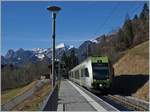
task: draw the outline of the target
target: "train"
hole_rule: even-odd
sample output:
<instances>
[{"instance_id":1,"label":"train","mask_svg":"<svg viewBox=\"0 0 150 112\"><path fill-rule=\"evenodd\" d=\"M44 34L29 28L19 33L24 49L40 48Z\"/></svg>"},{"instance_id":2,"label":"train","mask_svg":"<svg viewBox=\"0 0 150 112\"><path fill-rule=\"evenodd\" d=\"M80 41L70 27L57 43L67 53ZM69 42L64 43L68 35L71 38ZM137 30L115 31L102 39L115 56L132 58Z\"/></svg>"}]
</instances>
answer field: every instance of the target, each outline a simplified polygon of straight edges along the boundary
<instances>
[{"instance_id":1,"label":"train","mask_svg":"<svg viewBox=\"0 0 150 112\"><path fill-rule=\"evenodd\" d=\"M69 71L69 80L70 80L90 90L110 90L112 86L113 82L114 74L114 69L111 63L111 62L107 56L91 56L89 57L81 63Z\"/></svg>"}]
</instances>

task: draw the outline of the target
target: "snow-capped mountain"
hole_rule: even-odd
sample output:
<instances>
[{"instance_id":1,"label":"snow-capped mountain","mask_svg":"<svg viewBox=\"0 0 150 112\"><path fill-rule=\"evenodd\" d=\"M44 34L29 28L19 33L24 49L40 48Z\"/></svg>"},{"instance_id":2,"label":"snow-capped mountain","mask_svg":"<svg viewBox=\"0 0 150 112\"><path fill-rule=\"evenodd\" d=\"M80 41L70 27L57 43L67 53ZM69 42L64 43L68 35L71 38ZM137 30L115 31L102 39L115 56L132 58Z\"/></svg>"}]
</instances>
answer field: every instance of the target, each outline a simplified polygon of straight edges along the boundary
<instances>
[{"instance_id":1,"label":"snow-capped mountain","mask_svg":"<svg viewBox=\"0 0 150 112\"><path fill-rule=\"evenodd\" d=\"M11 48L10 51L9 49L5 57L6 59L11 58L13 58L15 53Z\"/></svg>"},{"instance_id":2,"label":"snow-capped mountain","mask_svg":"<svg viewBox=\"0 0 150 112\"><path fill-rule=\"evenodd\" d=\"M94 39L93 40L89 40L92 42L97 44L98 42L98 40Z\"/></svg>"},{"instance_id":3,"label":"snow-capped mountain","mask_svg":"<svg viewBox=\"0 0 150 112\"><path fill-rule=\"evenodd\" d=\"M60 44L56 46L56 49L65 48L65 44L64 43L60 43Z\"/></svg>"},{"instance_id":4,"label":"snow-capped mountain","mask_svg":"<svg viewBox=\"0 0 150 112\"><path fill-rule=\"evenodd\" d=\"M78 49L78 57L79 61L83 61L83 58L84 60L87 55L88 50L87 52L88 49L90 49L88 48L94 44L94 42L92 42L88 40L88 41L83 42Z\"/></svg>"},{"instance_id":5,"label":"snow-capped mountain","mask_svg":"<svg viewBox=\"0 0 150 112\"><path fill-rule=\"evenodd\" d=\"M33 49L32 50L32 51L40 53L43 53L47 51L47 48L35 48Z\"/></svg>"},{"instance_id":6,"label":"snow-capped mountain","mask_svg":"<svg viewBox=\"0 0 150 112\"><path fill-rule=\"evenodd\" d=\"M75 47L72 45L67 49L71 49Z\"/></svg>"},{"instance_id":7,"label":"snow-capped mountain","mask_svg":"<svg viewBox=\"0 0 150 112\"><path fill-rule=\"evenodd\" d=\"M3 57L5 56L1 56L1 62L2 64L6 64L7 63L5 58Z\"/></svg>"},{"instance_id":8,"label":"snow-capped mountain","mask_svg":"<svg viewBox=\"0 0 150 112\"><path fill-rule=\"evenodd\" d=\"M35 56L40 60L42 60L45 56L46 52L47 54L48 49L46 48L35 48L30 51L33 51Z\"/></svg>"},{"instance_id":9,"label":"snow-capped mountain","mask_svg":"<svg viewBox=\"0 0 150 112\"><path fill-rule=\"evenodd\" d=\"M41 61L45 59L51 59L52 55L52 48L36 48L28 50L25 50L21 48L19 49L16 51L15 51L11 49L9 50L5 56L1 56L2 62L1 60L2 64L11 63L16 64L20 64L19 65L30 62L34 63L38 61ZM60 59L63 53L71 48L73 48L73 46L69 46L64 44L65 43L61 43L57 45L56 48L56 58L59 59ZM6 63L3 63L4 62Z\"/></svg>"},{"instance_id":10,"label":"snow-capped mountain","mask_svg":"<svg viewBox=\"0 0 150 112\"><path fill-rule=\"evenodd\" d=\"M28 50L25 50L21 48L19 50L15 51L14 52L11 48L7 53L4 57L3 57L1 62L17 64L22 64L30 62L35 63L39 61L47 60L48 58L49 62L51 62L52 54L52 48L36 48ZM62 56L65 51L67 55L71 55L70 54L73 49L75 52L75 54L78 58L79 62L83 61L88 54L89 53L90 53L94 52L95 46L101 42L101 38L97 38L95 39L86 41L82 43L79 47L80 48L75 48L75 47L71 45L67 45L63 43L58 44L55 48L56 48L56 59L61 59Z\"/></svg>"}]
</instances>

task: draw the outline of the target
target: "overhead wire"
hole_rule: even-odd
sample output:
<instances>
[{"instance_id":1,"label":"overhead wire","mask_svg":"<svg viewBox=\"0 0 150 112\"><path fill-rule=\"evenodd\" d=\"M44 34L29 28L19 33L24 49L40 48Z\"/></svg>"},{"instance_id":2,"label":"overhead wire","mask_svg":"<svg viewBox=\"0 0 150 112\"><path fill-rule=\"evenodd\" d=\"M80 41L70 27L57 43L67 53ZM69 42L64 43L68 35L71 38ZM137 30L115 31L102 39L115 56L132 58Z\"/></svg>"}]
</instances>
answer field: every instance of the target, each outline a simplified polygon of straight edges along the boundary
<instances>
[{"instance_id":1,"label":"overhead wire","mask_svg":"<svg viewBox=\"0 0 150 112\"><path fill-rule=\"evenodd\" d=\"M92 39L95 35L96 37L97 32L100 32L104 26L105 26L112 16L118 7L120 3L118 2L113 8L111 12L111 14L109 14L103 23L99 25L99 26L96 31L92 37Z\"/></svg>"},{"instance_id":2,"label":"overhead wire","mask_svg":"<svg viewBox=\"0 0 150 112\"><path fill-rule=\"evenodd\" d=\"M120 3L118 2L114 7L112 11L111 10L111 14L109 14L103 23L99 25L99 26L94 34L91 38L94 38L95 37L97 33L102 31L102 28L106 27L105 26L109 21L109 19L110 21L115 12L118 7L119 7ZM135 13L141 6L141 4L139 5L131 11L128 12L132 13Z\"/></svg>"},{"instance_id":3,"label":"overhead wire","mask_svg":"<svg viewBox=\"0 0 150 112\"><path fill-rule=\"evenodd\" d=\"M133 14L134 13L140 8L141 8L141 4L140 4L131 11L129 12Z\"/></svg>"}]
</instances>

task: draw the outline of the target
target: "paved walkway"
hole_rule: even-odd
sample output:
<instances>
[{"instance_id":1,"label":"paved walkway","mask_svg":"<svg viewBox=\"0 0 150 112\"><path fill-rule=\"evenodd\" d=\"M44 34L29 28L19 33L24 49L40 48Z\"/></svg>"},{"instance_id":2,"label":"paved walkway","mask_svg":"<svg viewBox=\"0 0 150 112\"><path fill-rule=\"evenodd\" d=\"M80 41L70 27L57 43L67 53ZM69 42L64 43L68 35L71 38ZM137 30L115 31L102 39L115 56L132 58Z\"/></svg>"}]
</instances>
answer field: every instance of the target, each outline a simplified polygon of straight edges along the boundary
<instances>
[{"instance_id":1,"label":"paved walkway","mask_svg":"<svg viewBox=\"0 0 150 112\"><path fill-rule=\"evenodd\" d=\"M72 82L65 80L67 81L61 81L61 84L59 92L59 96L58 107L57 111L101 111L99 110L104 111L106 110L102 107L89 96L84 92L80 89L74 84Z\"/></svg>"}]
</instances>

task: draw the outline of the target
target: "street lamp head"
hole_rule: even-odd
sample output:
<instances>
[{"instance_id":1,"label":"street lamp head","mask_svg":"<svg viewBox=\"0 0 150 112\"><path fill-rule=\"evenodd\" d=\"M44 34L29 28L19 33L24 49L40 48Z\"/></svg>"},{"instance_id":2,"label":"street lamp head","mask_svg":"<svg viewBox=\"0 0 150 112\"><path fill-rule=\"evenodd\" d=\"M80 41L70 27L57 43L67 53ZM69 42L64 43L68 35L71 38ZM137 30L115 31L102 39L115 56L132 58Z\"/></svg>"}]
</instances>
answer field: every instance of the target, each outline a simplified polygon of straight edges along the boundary
<instances>
[{"instance_id":1,"label":"street lamp head","mask_svg":"<svg viewBox=\"0 0 150 112\"><path fill-rule=\"evenodd\" d=\"M61 8L56 6L50 6L46 9L52 12L57 12L61 10Z\"/></svg>"}]
</instances>

